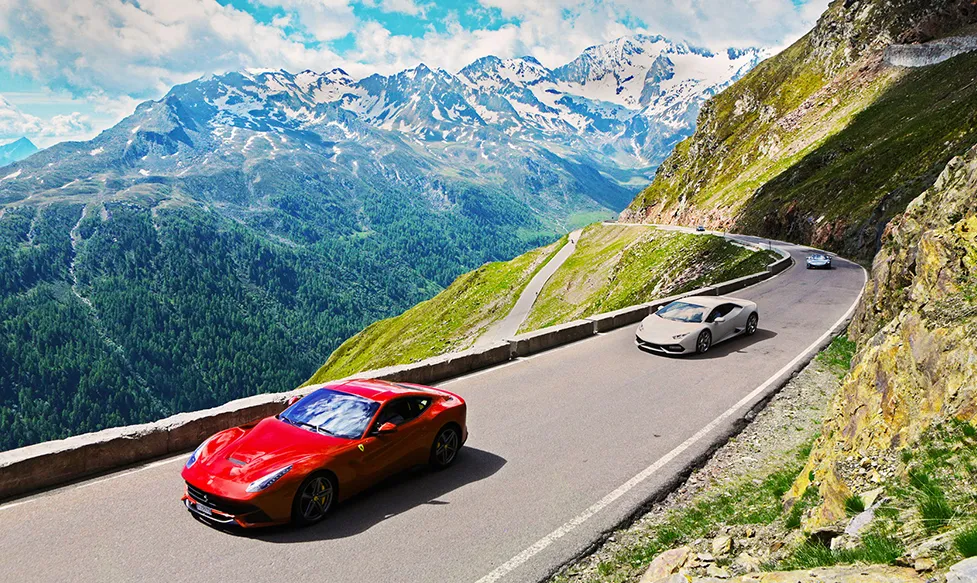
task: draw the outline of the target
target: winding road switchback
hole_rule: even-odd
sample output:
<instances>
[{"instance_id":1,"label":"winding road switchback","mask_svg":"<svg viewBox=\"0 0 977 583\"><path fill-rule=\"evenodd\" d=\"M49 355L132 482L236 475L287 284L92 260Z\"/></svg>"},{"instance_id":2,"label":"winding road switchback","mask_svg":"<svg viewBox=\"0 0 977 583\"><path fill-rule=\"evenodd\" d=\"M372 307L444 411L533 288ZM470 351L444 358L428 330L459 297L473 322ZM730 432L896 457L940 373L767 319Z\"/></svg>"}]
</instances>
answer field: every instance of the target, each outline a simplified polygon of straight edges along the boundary
<instances>
[{"instance_id":1,"label":"winding road switchback","mask_svg":"<svg viewBox=\"0 0 977 583\"><path fill-rule=\"evenodd\" d=\"M487 330L476 342L476 346L481 346L511 338L516 335L519 328L528 316L539 294L546 283L575 251L577 244L582 233L581 229L569 233L567 242L533 277L523 290L510 312L502 319Z\"/></svg>"},{"instance_id":2,"label":"winding road switchback","mask_svg":"<svg viewBox=\"0 0 977 583\"><path fill-rule=\"evenodd\" d=\"M157 581L170 583L222 581L411 582L479 583L540 581L675 482L689 463L706 454L772 386L773 380L826 337L827 333L850 313L865 283L863 268L839 259L832 271L807 271L802 267L808 248L779 244L795 257L796 265L775 278L734 294L758 302L761 318L757 335L720 344L703 356L671 358L640 352L634 345L634 326L628 327L441 384L469 402L470 440L455 466L439 474L421 470L400 476L338 508L333 517L314 527L228 534L195 521L179 502L183 486L179 475L184 455L0 505L0 580L14 582L62 582Z\"/></svg>"}]
</instances>

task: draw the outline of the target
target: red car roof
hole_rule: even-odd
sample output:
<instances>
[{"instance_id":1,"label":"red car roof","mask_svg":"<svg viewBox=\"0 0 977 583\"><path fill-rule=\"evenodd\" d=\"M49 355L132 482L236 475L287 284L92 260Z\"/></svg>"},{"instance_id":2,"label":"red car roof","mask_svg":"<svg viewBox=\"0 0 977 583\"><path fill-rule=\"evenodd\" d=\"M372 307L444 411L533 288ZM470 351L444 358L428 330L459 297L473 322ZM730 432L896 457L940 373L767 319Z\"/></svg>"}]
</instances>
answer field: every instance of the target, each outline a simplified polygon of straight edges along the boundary
<instances>
[{"instance_id":1,"label":"red car roof","mask_svg":"<svg viewBox=\"0 0 977 583\"><path fill-rule=\"evenodd\" d=\"M380 402L384 402L399 396L415 394L422 392L421 390L408 387L386 381L373 379L355 379L338 383L326 383L323 387L337 390Z\"/></svg>"}]
</instances>

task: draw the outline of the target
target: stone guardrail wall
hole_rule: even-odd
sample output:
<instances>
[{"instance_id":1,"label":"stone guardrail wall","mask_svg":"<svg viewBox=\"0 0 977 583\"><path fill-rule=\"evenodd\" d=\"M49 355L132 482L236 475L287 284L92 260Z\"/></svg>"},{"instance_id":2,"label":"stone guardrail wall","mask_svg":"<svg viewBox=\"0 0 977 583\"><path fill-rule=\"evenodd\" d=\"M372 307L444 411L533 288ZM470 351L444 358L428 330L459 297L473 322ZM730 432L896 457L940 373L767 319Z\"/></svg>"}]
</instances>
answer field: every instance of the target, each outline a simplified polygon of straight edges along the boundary
<instances>
[{"instance_id":1,"label":"stone guardrail wall","mask_svg":"<svg viewBox=\"0 0 977 583\"><path fill-rule=\"evenodd\" d=\"M885 63L891 66L906 67L922 67L934 65L943 62L959 55L977 50L977 36L961 36L937 40L922 44L892 44L885 49L883 58Z\"/></svg>"},{"instance_id":2,"label":"stone guardrail wall","mask_svg":"<svg viewBox=\"0 0 977 583\"><path fill-rule=\"evenodd\" d=\"M178 414L152 423L114 428L34 445L0 453L0 500L8 499L170 455L190 451L209 436L221 430L279 413L291 397L306 394L319 386L313 385L282 393L264 394L236 400L215 408ZM744 288L770 278L788 268L793 260L784 250L776 249L783 257L770 265L766 271L666 298L519 335L509 340L470 350L438 356L415 363L361 372L356 377L429 384L454 378L639 322L654 310L676 299L693 295L720 295Z\"/></svg>"}]
</instances>

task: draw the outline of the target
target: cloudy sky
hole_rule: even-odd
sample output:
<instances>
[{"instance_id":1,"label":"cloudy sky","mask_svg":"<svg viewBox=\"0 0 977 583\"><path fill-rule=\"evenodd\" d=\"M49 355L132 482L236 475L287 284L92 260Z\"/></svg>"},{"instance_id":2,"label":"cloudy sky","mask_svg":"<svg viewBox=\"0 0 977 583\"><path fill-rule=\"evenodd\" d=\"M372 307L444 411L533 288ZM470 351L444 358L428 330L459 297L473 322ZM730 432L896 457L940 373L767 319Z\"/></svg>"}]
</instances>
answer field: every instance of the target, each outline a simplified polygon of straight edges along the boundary
<instances>
[{"instance_id":1,"label":"cloudy sky","mask_svg":"<svg viewBox=\"0 0 977 583\"><path fill-rule=\"evenodd\" d=\"M161 97L172 86L208 73L247 68L324 71L339 66L355 76L394 72L421 62L454 72L477 57L492 54L502 57L532 55L551 68L569 62L586 47L633 33L659 34L714 49L750 46L777 48L790 43L810 28L829 0L196 0L0 0L0 144L25 135L42 148L67 139L88 139L131 112L138 102Z\"/></svg>"}]
</instances>

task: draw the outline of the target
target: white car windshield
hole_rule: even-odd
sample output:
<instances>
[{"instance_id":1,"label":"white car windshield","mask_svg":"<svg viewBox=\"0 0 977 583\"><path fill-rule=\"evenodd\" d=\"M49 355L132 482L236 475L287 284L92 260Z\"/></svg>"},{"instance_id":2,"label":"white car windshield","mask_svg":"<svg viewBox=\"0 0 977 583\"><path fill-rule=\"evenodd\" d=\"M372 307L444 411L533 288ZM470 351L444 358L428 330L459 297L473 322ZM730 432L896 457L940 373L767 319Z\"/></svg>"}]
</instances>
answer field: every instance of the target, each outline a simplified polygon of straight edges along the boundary
<instances>
[{"instance_id":1,"label":"white car windshield","mask_svg":"<svg viewBox=\"0 0 977 583\"><path fill-rule=\"evenodd\" d=\"M706 313L705 307L684 302L676 301L660 309L655 315L667 320L691 323L700 323L704 320Z\"/></svg>"}]
</instances>

